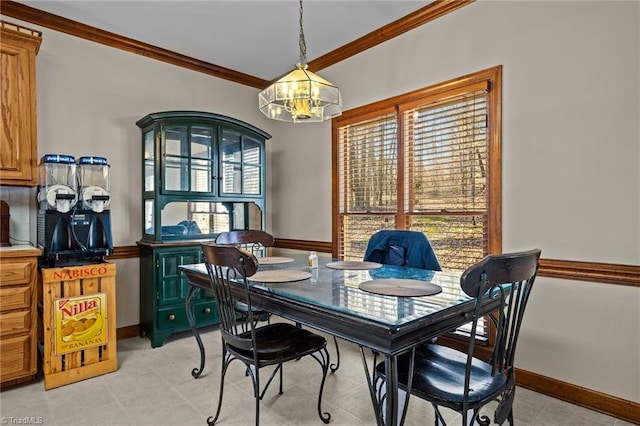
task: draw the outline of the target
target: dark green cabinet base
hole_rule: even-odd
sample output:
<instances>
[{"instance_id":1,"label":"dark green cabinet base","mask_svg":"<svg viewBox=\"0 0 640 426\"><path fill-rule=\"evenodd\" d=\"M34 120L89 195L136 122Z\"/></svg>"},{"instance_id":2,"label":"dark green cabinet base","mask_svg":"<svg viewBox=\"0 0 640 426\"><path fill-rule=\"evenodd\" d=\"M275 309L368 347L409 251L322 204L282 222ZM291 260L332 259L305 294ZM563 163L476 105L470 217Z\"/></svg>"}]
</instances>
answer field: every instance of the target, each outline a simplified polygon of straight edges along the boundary
<instances>
[{"instance_id":1,"label":"dark green cabinet base","mask_svg":"<svg viewBox=\"0 0 640 426\"><path fill-rule=\"evenodd\" d=\"M179 269L179 265L198 263L202 261L200 243L151 243L139 242L141 254L140 259L140 335L150 337L152 347L162 346L167 338L173 334L185 331L190 329L187 318L185 299L188 288L187 279ZM219 324L217 307L212 293L200 292L195 298L194 311L197 327Z\"/></svg>"}]
</instances>

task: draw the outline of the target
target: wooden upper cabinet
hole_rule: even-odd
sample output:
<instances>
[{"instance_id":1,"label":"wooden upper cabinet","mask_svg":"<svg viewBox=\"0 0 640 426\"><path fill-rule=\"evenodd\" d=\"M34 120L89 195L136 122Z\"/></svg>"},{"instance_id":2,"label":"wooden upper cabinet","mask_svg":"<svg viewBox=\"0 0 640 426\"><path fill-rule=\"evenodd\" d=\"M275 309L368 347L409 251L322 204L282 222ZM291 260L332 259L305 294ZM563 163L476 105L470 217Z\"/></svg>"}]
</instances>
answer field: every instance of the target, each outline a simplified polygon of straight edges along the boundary
<instances>
[{"instance_id":1,"label":"wooden upper cabinet","mask_svg":"<svg viewBox=\"0 0 640 426\"><path fill-rule=\"evenodd\" d=\"M1 85L0 104L1 113L0 140L0 185L31 186L37 185L37 143L35 58L41 42L41 32L3 21L0 21L1 36L0 41L0 81Z\"/></svg>"}]
</instances>

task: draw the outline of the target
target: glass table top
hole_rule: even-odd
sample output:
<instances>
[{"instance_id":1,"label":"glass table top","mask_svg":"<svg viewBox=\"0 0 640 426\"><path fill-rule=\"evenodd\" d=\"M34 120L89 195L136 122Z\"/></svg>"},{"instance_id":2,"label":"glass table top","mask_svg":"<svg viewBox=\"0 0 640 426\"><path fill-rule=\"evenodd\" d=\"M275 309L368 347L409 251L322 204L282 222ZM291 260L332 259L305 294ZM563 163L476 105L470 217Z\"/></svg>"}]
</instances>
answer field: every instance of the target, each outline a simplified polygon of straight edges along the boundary
<instances>
[{"instance_id":1,"label":"glass table top","mask_svg":"<svg viewBox=\"0 0 640 426\"><path fill-rule=\"evenodd\" d=\"M306 271L311 273L311 278L302 281L273 283L249 282L257 290L270 292L283 298L318 306L322 308L379 323L388 327L402 326L432 314L452 308L471 299L460 288L460 273L440 272L389 265L384 265L380 268L367 270L340 270L328 268L326 264L335 260L328 258L320 258L318 269L309 269L306 255L293 255L295 261L291 263L270 265L259 265L258 271L281 269ZM442 292L431 296L409 297L384 296L360 290L358 285L365 281L390 278L409 279L429 282L442 286ZM207 274L204 264L180 266L184 270L202 274Z\"/></svg>"}]
</instances>

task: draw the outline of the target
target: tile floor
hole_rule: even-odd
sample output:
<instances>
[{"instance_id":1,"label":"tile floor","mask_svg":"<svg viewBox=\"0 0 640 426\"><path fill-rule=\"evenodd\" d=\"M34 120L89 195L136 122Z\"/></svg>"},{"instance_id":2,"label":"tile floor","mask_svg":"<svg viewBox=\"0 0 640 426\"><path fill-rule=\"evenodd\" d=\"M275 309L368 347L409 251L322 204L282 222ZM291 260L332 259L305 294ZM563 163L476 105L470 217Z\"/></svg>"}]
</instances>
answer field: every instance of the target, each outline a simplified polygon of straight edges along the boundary
<instances>
[{"instance_id":1,"label":"tile floor","mask_svg":"<svg viewBox=\"0 0 640 426\"><path fill-rule=\"evenodd\" d=\"M5 390L0 393L0 424L39 424L51 426L187 425L206 425L206 418L213 414L217 400L220 365L220 337L217 327L208 327L202 334L207 351L207 362L203 376L194 380L189 371L199 365L199 353L194 339L189 332L169 338L163 347L153 349L146 338L132 338L118 341L119 371L46 391L42 379L30 384ZM316 408L320 369L316 362L309 357L285 365L284 394L278 397L276 382L271 387L261 403L261 424L282 426L321 425ZM331 413L333 426L375 425L374 418L364 375L359 348L347 342L340 340L341 366L337 373L328 375L323 400L323 410ZM626 422L519 387L514 408L515 421L520 425L598 425L623 426ZM250 378L246 377L241 363L233 362L228 371L222 410L217 425L254 425L254 407ZM412 398L405 425L433 425L432 408L422 400ZM454 412L448 412L449 424L460 424ZM332 340L328 339L331 355L336 354Z\"/></svg>"}]
</instances>

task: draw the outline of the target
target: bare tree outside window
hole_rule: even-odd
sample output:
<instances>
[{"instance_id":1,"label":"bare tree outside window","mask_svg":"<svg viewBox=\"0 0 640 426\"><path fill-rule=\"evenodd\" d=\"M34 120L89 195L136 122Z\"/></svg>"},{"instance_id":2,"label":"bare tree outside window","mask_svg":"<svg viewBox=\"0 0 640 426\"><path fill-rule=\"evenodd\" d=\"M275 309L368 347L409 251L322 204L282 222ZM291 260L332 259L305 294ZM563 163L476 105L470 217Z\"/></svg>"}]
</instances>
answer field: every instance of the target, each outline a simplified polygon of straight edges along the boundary
<instances>
[{"instance_id":1,"label":"bare tree outside window","mask_svg":"<svg viewBox=\"0 0 640 426\"><path fill-rule=\"evenodd\" d=\"M337 196L334 205L334 256L348 260L362 260L369 237L379 229L409 229L423 232L430 240L443 269L462 271L488 254L501 251L501 203L500 199L501 159L499 124L500 120L500 93L501 67L495 67L471 75L345 112L334 120L334 192Z\"/></svg>"}]
</instances>

